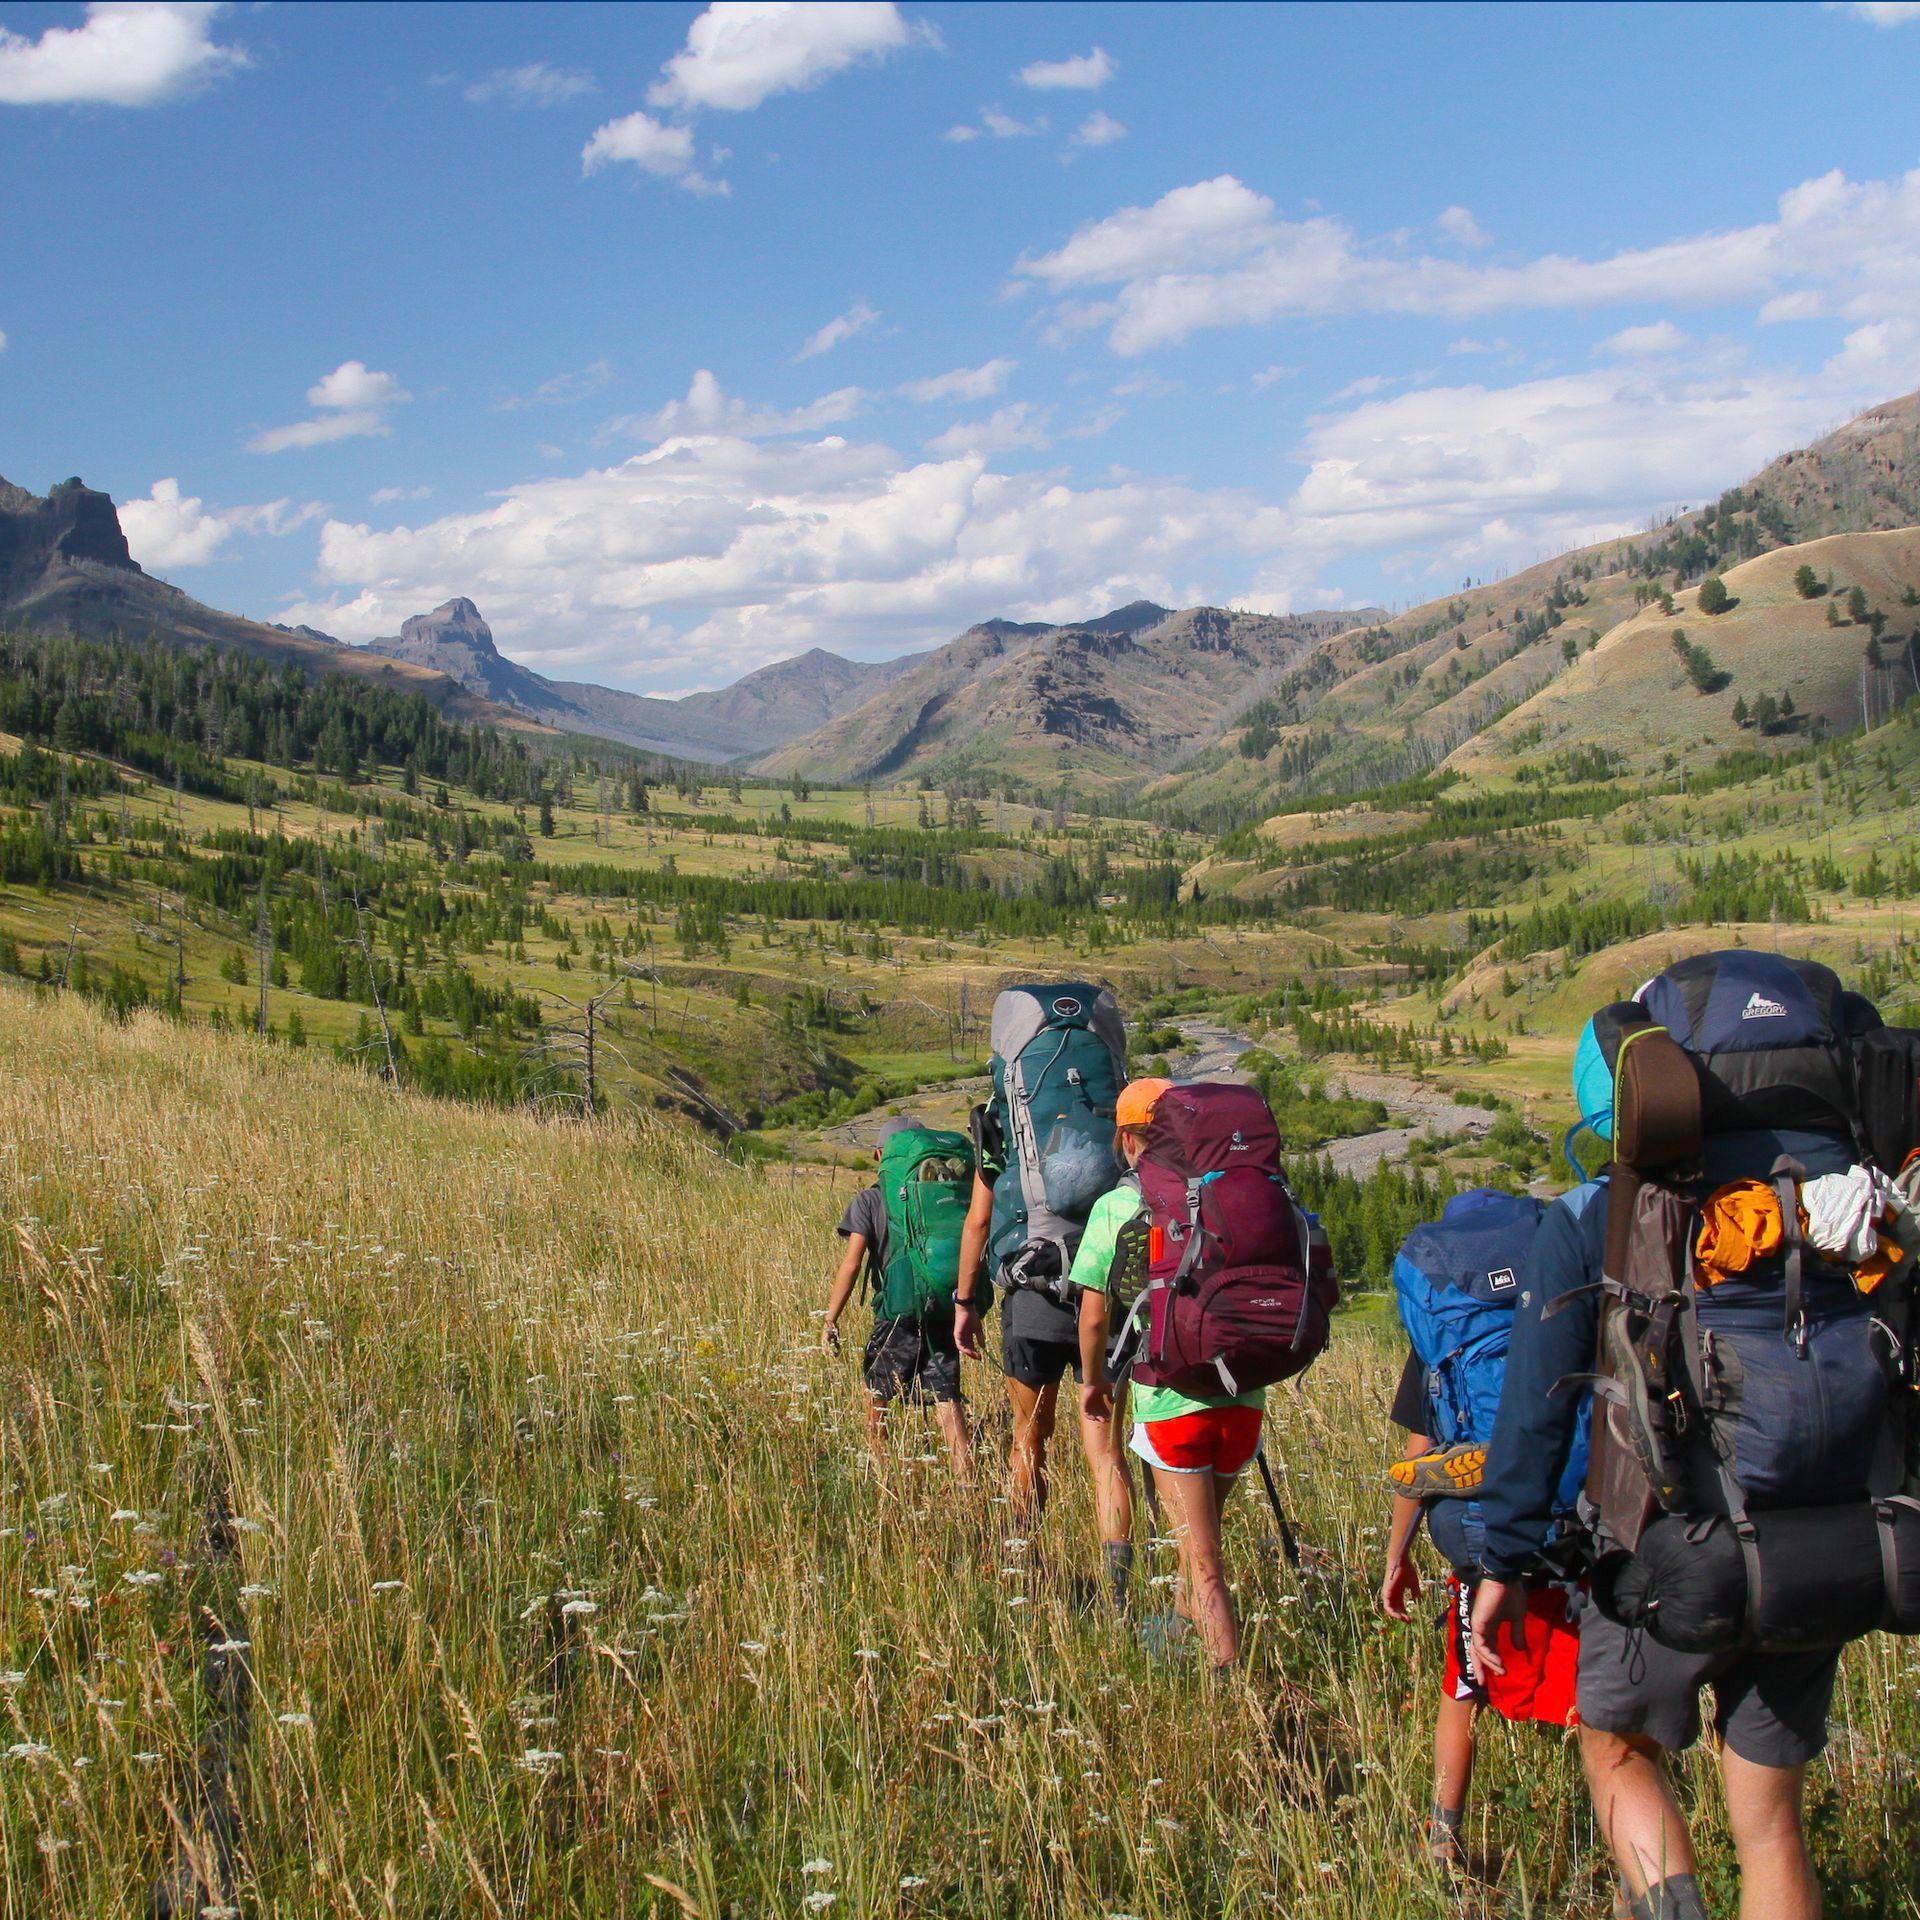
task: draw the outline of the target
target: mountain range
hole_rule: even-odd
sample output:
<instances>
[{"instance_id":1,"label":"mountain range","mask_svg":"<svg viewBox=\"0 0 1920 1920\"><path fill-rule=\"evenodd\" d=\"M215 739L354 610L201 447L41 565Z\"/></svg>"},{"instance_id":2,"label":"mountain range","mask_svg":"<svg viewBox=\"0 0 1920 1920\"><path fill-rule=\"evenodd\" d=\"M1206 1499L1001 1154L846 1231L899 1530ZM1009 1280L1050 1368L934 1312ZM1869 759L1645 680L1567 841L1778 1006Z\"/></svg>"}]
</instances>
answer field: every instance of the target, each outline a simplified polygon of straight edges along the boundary
<instances>
[{"instance_id":1,"label":"mountain range","mask_svg":"<svg viewBox=\"0 0 1920 1920\"><path fill-rule=\"evenodd\" d=\"M459 596L366 647L218 612L144 572L131 557L110 498L69 479L41 498L0 480L0 621L228 648L417 691L459 719L589 735L704 761L838 780L961 779L1049 788L1067 775L1094 787L1127 787L1190 815L1247 815L1285 792L1352 790L1449 765L1476 772L1593 746L1638 761L1730 737L1761 697L1791 700L1794 727L1837 726L1920 686L1920 459L1920 393L1879 405L1696 510L1390 616L1376 608L1270 615L1139 602L1064 625L988 619L929 652L859 663L816 649L717 689L670 700L544 676L501 655L476 604ZM1709 573L1725 578L1731 605L1707 613L1698 586ZM1712 663L1692 672L1685 647L1706 648Z\"/></svg>"},{"instance_id":2,"label":"mountain range","mask_svg":"<svg viewBox=\"0 0 1920 1920\"><path fill-rule=\"evenodd\" d=\"M490 628L471 599L458 597L404 622L400 636L368 642L366 650L446 674L473 693L558 729L592 734L646 749L711 761L726 761L765 751L822 725L913 667L914 656L876 664L850 661L819 649L756 670L729 686L672 699L651 697L588 683L551 680L500 654Z\"/></svg>"}]
</instances>

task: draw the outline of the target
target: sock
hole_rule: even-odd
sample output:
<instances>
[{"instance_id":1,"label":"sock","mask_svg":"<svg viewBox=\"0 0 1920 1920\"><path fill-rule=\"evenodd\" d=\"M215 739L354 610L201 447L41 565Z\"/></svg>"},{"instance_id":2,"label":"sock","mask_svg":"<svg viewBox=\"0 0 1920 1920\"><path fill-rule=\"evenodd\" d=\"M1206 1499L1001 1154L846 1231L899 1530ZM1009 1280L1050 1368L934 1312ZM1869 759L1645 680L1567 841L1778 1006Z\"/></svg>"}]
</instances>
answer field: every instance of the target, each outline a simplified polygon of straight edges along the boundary
<instances>
[{"instance_id":1,"label":"sock","mask_svg":"<svg viewBox=\"0 0 1920 1920\"><path fill-rule=\"evenodd\" d=\"M1430 1835L1435 1838L1445 1837L1457 1841L1461 1834L1464 1817L1464 1808L1448 1808L1436 1799L1430 1807Z\"/></svg>"},{"instance_id":2,"label":"sock","mask_svg":"<svg viewBox=\"0 0 1920 1920\"><path fill-rule=\"evenodd\" d=\"M1641 1897L1631 1902L1629 1910L1634 1920L1707 1920L1707 1911L1696 1875L1686 1873L1673 1876L1648 1888Z\"/></svg>"},{"instance_id":3,"label":"sock","mask_svg":"<svg viewBox=\"0 0 1920 1920\"><path fill-rule=\"evenodd\" d=\"M1130 1541L1106 1542L1104 1548L1109 1588L1116 1607L1124 1607L1127 1601L1134 1550Z\"/></svg>"}]
</instances>

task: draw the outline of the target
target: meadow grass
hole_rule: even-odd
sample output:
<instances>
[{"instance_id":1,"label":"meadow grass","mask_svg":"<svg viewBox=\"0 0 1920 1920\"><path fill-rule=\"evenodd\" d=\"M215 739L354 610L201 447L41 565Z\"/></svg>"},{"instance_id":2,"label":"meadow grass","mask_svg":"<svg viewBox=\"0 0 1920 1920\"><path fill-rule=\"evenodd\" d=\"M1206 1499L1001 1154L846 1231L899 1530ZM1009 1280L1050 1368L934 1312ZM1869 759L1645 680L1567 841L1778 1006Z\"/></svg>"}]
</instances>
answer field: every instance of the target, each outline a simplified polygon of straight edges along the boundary
<instances>
[{"instance_id":1,"label":"meadow grass","mask_svg":"<svg viewBox=\"0 0 1920 1920\"><path fill-rule=\"evenodd\" d=\"M1120 1915L1605 1913L1605 1873L1568 1745L1552 1734L1489 1727L1472 1841L1505 1865L1500 1894L1458 1898L1419 1864L1438 1635L1384 1627L1375 1612L1394 1345L1375 1317L1350 1316L1300 1392L1277 1393L1269 1440L1317 1572L1295 1576L1251 1497L1230 1515L1229 1549L1250 1634L1245 1675L1216 1689L1191 1664L1151 1667L1122 1623L1075 1604L1093 1562L1085 1477L1066 1434L1056 1504L1037 1536L1017 1535L1001 1495L997 1380L971 1370L987 1465L977 1491L955 1493L924 1423L904 1418L877 1465L866 1452L853 1363L817 1353L817 1312L846 1181L739 1169L665 1124L544 1122L401 1097L323 1059L0 987L0 1713L0 1913L43 1920L143 1914L198 1863L223 1905L251 1915ZM1850 1651L1834 1756L1816 1772L1816 1829L1833 1912L1912 1914L1917 1663L1901 1642ZM1692 1763L1711 1886L1724 1898L1730 1868L1704 1761ZM1164 1606L1173 1556L1146 1550L1142 1602ZM233 1847L225 1875L214 1829L230 1783Z\"/></svg>"}]
</instances>

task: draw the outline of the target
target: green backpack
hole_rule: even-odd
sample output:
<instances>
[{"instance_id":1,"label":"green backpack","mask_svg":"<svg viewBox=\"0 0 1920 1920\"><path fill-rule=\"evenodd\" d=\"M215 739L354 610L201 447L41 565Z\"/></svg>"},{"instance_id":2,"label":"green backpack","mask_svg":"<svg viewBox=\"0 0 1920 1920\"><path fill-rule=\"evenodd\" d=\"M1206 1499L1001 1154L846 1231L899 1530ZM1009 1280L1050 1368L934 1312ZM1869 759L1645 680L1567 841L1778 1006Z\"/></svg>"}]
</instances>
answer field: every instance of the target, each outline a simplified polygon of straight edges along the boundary
<instances>
[{"instance_id":1,"label":"green backpack","mask_svg":"<svg viewBox=\"0 0 1920 1920\"><path fill-rule=\"evenodd\" d=\"M879 1161L879 1182L888 1222L888 1255L875 1299L876 1311L883 1318L919 1317L933 1304L951 1303L955 1290L961 1233L971 1198L974 1169L973 1147L965 1134L915 1126L898 1132L884 1144Z\"/></svg>"}]
</instances>

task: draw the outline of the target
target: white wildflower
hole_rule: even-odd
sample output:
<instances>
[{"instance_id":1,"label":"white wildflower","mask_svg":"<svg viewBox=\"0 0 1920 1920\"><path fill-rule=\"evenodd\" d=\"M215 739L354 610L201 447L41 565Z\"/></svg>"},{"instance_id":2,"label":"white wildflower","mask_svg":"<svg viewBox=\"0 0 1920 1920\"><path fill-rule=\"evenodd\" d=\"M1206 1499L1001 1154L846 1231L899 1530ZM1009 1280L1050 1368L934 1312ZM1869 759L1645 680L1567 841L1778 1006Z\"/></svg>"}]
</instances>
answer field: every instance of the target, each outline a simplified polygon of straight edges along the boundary
<instances>
[{"instance_id":1,"label":"white wildflower","mask_svg":"<svg viewBox=\"0 0 1920 1920\"><path fill-rule=\"evenodd\" d=\"M397 1579L388 1579L373 1582L371 1590L378 1593L403 1590L405 1585L404 1581Z\"/></svg>"},{"instance_id":2,"label":"white wildflower","mask_svg":"<svg viewBox=\"0 0 1920 1920\"><path fill-rule=\"evenodd\" d=\"M803 1862L801 1869L803 1876L812 1877L828 1876L833 1874L835 1870L833 1864L825 1857L814 1857Z\"/></svg>"},{"instance_id":3,"label":"white wildflower","mask_svg":"<svg viewBox=\"0 0 1920 1920\"><path fill-rule=\"evenodd\" d=\"M150 1569L137 1569L125 1572L122 1576L124 1583L138 1587L148 1587L160 1584L165 1577L163 1571Z\"/></svg>"},{"instance_id":4,"label":"white wildflower","mask_svg":"<svg viewBox=\"0 0 1920 1920\"><path fill-rule=\"evenodd\" d=\"M291 1728L311 1728L312 1722L310 1714L300 1711L283 1712L276 1717L278 1724Z\"/></svg>"},{"instance_id":5,"label":"white wildflower","mask_svg":"<svg viewBox=\"0 0 1920 1920\"><path fill-rule=\"evenodd\" d=\"M598 1604L592 1600L581 1598L566 1600L561 1609L562 1614L566 1616L588 1616L598 1612Z\"/></svg>"}]
</instances>

